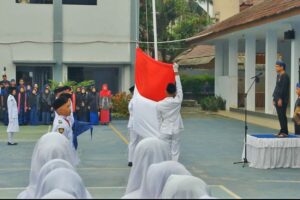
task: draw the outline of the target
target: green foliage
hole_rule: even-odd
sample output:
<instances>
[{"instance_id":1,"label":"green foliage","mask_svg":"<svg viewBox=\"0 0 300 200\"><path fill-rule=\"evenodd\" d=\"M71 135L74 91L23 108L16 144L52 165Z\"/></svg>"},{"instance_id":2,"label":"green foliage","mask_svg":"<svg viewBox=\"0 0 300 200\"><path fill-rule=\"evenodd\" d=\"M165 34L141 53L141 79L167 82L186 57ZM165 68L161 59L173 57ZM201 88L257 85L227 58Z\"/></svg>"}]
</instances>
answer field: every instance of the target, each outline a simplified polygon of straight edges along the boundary
<instances>
[{"instance_id":1,"label":"green foliage","mask_svg":"<svg viewBox=\"0 0 300 200\"><path fill-rule=\"evenodd\" d=\"M214 78L213 76L205 75L197 75L191 76L185 75L181 75L181 80L184 93L185 92L190 92L195 94L199 94L202 92L205 85L206 84L213 88L214 86Z\"/></svg>"},{"instance_id":2,"label":"green foliage","mask_svg":"<svg viewBox=\"0 0 300 200\"><path fill-rule=\"evenodd\" d=\"M127 95L125 92L122 92L118 93L112 97L113 110L111 111L114 113L118 113L120 115L127 116L127 117L129 116L128 105L131 98L131 95Z\"/></svg>"},{"instance_id":3,"label":"green foliage","mask_svg":"<svg viewBox=\"0 0 300 200\"><path fill-rule=\"evenodd\" d=\"M198 33L201 32L208 23L207 19L207 15L205 11L199 6L195 0L156 0L157 12L157 23L158 41L181 40L193 36ZM140 15L140 40L153 42L153 31L152 8L152 1L146 0L141 0ZM170 62L179 54L189 47L183 42L176 43L160 44L159 43L158 48L161 53L164 62ZM140 44L140 47L144 50L149 48L150 52L153 52L153 44Z\"/></svg>"},{"instance_id":4,"label":"green foliage","mask_svg":"<svg viewBox=\"0 0 300 200\"><path fill-rule=\"evenodd\" d=\"M53 90L61 85L65 86L69 86L72 87L73 91L75 91L77 87L83 87L81 86L86 87L91 86L95 84L95 81L93 80L89 80L78 83L74 81L58 82L54 80L49 80L49 84L52 91Z\"/></svg>"},{"instance_id":5,"label":"green foliage","mask_svg":"<svg viewBox=\"0 0 300 200\"><path fill-rule=\"evenodd\" d=\"M207 97L203 99L200 102L200 104L203 110L216 112L217 111L220 109L223 110L225 110L226 105L226 101L220 97Z\"/></svg>"}]
</instances>

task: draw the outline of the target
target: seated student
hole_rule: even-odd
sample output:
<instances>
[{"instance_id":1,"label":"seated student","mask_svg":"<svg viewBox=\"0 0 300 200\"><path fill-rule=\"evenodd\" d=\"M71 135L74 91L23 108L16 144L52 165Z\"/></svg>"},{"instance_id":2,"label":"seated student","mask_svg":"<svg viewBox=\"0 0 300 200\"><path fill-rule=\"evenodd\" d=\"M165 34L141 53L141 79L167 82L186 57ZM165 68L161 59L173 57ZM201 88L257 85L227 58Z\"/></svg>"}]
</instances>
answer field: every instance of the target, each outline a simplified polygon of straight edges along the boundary
<instances>
[{"instance_id":1,"label":"seated student","mask_svg":"<svg viewBox=\"0 0 300 200\"><path fill-rule=\"evenodd\" d=\"M164 187L161 197L163 199L198 199L204 196L211 196L211 192L208 186L205 182L200 179L196 177L183 175L172 175L168 178L167 182Z\"/></svg>"},{"instance_id":2,"label":"seated student","mask_svg":"<svg viewBox=\"0 0 300 200\"><path fill-rule=\"evenodd\" d=\"M56 132L51 132L42 136L38 141L35 146L32 157L31 162L31 166L29 184L27 188L22 192L18 195L18 199L26 199L34 197L34 190L32 190L36 185L38 177L40 170L43 166L45 164L49 161L55 159L62 159L68 161L72 166L76 166L79 162L79 159L74 149L70 146L70 142L66 138L66 137Z\"/></svg>"},{"instance_id":3,"label":"seated student","mask_svg":"<svg viewBox=\"0 0 300 200\"><path fill-rule=\"evenodd\" d=\"M168 179L171 175L191 175L191 173L181 164L175 161L166 161L161 163L153 164L151 165L148 170L147 175L144 179L142 183L141 189L141 193L139 198L146 199L157 199L161 198L161 194L166 183Z\"/></svg>"},{"instance_id":4,"label":"seated student","mask_svg":"<svg viewBox=\"0 0 300 200\"><path fill-rule=\"evenodd\" d=\"M71 121L70 122L68 118L71 114L71 110L70 108L71 100L65 96L61 96L54 100L53 107L54 109L57 114L55 118L53 123L53 127L52 132L57 132L62 134L69 140L72 145L73 143L73 133Z\"/></svg>"},{"instance_id":5,"label":"seated student","mask_svg":"<svg viewBox=\"0 0 300 200\"><path fill-rule=\"evenodd\" d=\"M49 161L45 164L43 166L40 170L39 174L38 172L37 184L36 184L37 186L41 185L46 176L52 171L59 168L63 168L71 170L76 171L74 167L68 162L62 159L54 159Z\"/></svg>"},{"instance_id":6,"label":"seated student","mask_svg":"<svg viewBox=\"0 0 300 200\"><path fill-rule=\"evenodd\" d=\"M80 176L75 171L68 169L62 168L58 168L49 173L44 179L40 186L39 184L37 187L35 198L39 199L56 189L60 190L75 197L77 199L90 199L92 198L90 194L86 188Z\"/></svg>"},{"instance_id":7,"label":"seated student","mask_svg":"<svg viewBox=\"0 0 300 200\"><path fill-rule=\"evenodd\" d=\"M136 149L136 153L134 154L133 163L135 163L131 169L131 170L126 191L126 195L122 198L134 198L139 191L142 183L143 178L145 177L148 169L151 164L157 163L169 160L171 160L171 158L169 152L169 147L167 143L163 141L156 138L147 138L145 139L144 139L138 144Z\"/></svg>"},{"instance_id":8,"label":"seated student","mask_svg":"<svg viewBox=\"0 0 300 200\"><path fill-rule=\"evenodd\" d=\"M35 184L30 184L25 191L21 193L18 197L20 199L29 198L33 198L36 191L37 184L38 185L40 185L43 180L47 174L48 174L53 170L59 168L65 168L73 170L75 170L73 166L68 162L64 160L60 159L54 159L49 161L45 164L43 166L40 170L37 176L37 182L36 180Z\"/></svg>"},{"instance_id":9,"label":"seated student","mask_svg":"<svg viewBox=\"0 0 300 200\"><path fill-rule=\"evenodd\" d=\"M73 195L69 194L68 193L58 189L55 189L53 190L47 194L41 197L41 199L76 199Z\"/></svg>"}]
</instances>

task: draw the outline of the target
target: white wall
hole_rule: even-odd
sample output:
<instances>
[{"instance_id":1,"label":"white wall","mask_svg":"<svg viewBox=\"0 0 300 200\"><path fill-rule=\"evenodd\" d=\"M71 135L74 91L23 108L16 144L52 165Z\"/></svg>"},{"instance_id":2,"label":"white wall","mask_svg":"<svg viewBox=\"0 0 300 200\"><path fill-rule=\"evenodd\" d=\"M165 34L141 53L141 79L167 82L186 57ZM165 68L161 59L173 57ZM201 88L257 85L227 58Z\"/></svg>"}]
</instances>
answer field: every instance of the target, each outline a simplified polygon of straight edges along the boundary
<instances>
[{"instance_id":1,"label":"white wall","mask_svg":"<svg viewBox=\"0 0 300 200\"><path fill-rule=\"evenodd\" d=\"M0 3L0 43L6 42L33 41L52 41L52 28L53 24L52 15L52 5L40 5L18 4L11 0L1 0ZM8 78L15 78L15 67L12 62L14 60L52 60L52 44L45 44L39 45L30 43L26 44L16 44L6 45L0 44L0 71L2 74L2 66L6 66L7 70Z\"/></svg>"},{"instance_id":2,"label":"white wall","mask_svg":"<svg viewBox=\"0 0 300 200\"><path fill-rule=\"evenodd\" d=\"M97 6L71 5L63 5L63 40L68 43L64 44L63 59L64 62L90 62L126 64L130 63L130 43L119 44L115 43L70 44L69 42L104 41L130 41L131 27L131 4L135 1L127 0L99 0ZM53 61L53 46L51 42L53 41L53 4L21 4L15 3L15 0L0 0L0 72L1 75L3 65L7 67L7 73L9 78L15 78L15 67L12 61ZM18 42L21 41L35 41L44 43L27 43L4 45L1 43ZM123 79L130 82L130 75L126 68L124 75ZM66 67L64 67L63 73L65 80Z\"/></svg>"},{"instance_id":3,"label":"white wall","mask_svg":"<svg viewBox=\"0 0 300 200\"><path fill-rule=\"evenodd\" d=\"M130 32L131 0L99 0L97 6L87 6L65 5L63 9L64 27L64 40L67 41L112 41L130 41ZM94 43L96 44L80 45L64 44L64 60L67 61L84 61L107 62L111 61L120 62L130 62L130 44L114 44Z\"/></svg>"}]
</instances>

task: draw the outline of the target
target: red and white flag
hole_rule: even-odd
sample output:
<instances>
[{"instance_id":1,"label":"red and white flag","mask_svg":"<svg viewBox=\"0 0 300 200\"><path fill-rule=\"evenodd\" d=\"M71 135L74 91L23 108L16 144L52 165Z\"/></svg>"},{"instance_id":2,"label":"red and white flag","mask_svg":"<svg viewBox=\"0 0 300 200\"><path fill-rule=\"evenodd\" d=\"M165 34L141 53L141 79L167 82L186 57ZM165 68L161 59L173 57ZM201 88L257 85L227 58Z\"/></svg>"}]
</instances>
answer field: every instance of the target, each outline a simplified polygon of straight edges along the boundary
<instances>
[{"instance_id":1,"label":"red and white flag","mask_svg":"<svg viewBox=\"0 0 300 200\"><path fill-rule=\"evenodd\" d=\"M163 100L166 96L166 88L169 83L175 83L175 75L173 69L173 64L168 64L157 61L152 58L146 54L139 48L136 51L135 79L135 92L134 96L133 117L134 115L133 126L134 130L137 134L142 136L143 138L148 137L158 137L159 133L158 121L156 109L157 102Z\"/></svg>"}]
</instances>

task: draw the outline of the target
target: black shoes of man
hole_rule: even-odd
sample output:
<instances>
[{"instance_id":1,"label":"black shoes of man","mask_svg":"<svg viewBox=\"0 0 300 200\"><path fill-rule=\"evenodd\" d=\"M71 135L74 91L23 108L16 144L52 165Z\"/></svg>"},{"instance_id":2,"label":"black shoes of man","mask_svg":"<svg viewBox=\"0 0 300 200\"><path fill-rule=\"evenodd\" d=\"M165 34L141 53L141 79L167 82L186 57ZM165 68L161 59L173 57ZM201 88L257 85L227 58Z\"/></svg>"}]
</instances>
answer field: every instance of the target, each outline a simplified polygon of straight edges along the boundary
<instances>
[{"instance_id":1,"label":"black shoes of man","mask_svg":"<svg viewBox=\"0 0 300 200\"><path fill-rule=\"evenodd\" d=\"M8 142L7 145L17 145L19 143L12 143Z\"/></svg>"}]
</instances>

